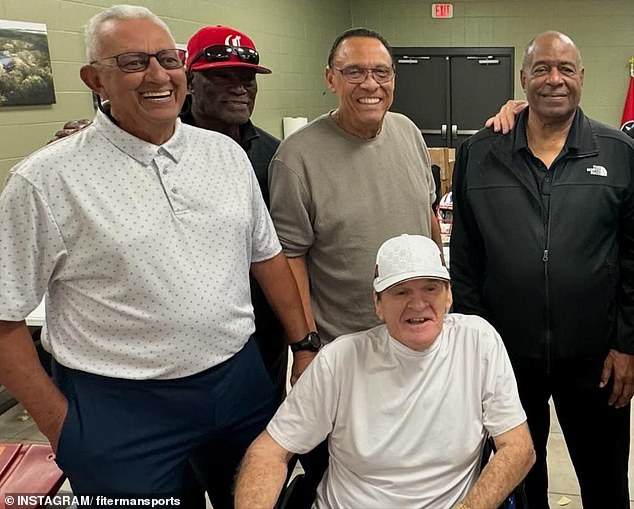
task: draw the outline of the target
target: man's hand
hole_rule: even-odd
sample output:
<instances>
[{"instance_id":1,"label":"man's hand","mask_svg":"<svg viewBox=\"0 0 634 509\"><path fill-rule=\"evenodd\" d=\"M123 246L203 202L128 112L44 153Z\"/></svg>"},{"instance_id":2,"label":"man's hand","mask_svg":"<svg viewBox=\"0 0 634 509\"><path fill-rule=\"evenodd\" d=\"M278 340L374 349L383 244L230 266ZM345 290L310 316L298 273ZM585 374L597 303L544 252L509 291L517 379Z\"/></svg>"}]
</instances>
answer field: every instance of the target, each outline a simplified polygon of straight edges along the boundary
<instances>
[{"instance_id":1,"label":"man's hand","mask_svg":"<svg viewBox=\"0 0 634 509\"><path fill-rule=\"evenodd\" d=\"M293 353L293 362L290 382L293 386L297 381L308 365L313 360L316 355L316 352L306 351L308 350L304 350Z\"/></svg>"},{"instance_id":2,"label":"man's hand","mask_svg":"<svg viewBox=\"0 0 634 509\"><path fill-rule=\"evenodd\" d=\"M485 127L493 127L494 132L502 132L502 134L506 134L512 130L515 124L515 116L527 107L528 103L524 100L508 100L501 108L499 112L494 116L489 118L485 123Z\"/></svg>"},{"instance_id":3,"label":"man's hand","mask_svg":"<svg viewBox=\"0 0 634 509\"><path fill-rule=\"evenodd\" d=\"M604 362L603 369L601 375L600 387L605 387L611 378L613 379L613 386L611 395L607 404L616 408L621 408L627 405L634 394L634 355L624 353L611 349Z\"/></svg>"},{"instance_id":4,"label":"man's hand","mask_svg":"<svg viewBox=\"0 0 634 509\"><path fill-rule=\"evenodd\" d=\"M56 452L62 427L67 413L68 403L65 397L44 370L40 362L30 334L24 321L14 322L0 320L0 382L24 407L31 416L38 427L49 440Z\"/></svg>"},{"instance_id":5,"label":"man's hand","mask_svg":"<svg viewBox=\"0 0 634 509\"><path fill-rule=\"evenodd\" d=\"M60 139L66 137L79 131L92 124L92 120L86 119L79 119L66 122L61 130L57 131L54 136L48 143L51 143Z\"/></svg>"}]
</instances>

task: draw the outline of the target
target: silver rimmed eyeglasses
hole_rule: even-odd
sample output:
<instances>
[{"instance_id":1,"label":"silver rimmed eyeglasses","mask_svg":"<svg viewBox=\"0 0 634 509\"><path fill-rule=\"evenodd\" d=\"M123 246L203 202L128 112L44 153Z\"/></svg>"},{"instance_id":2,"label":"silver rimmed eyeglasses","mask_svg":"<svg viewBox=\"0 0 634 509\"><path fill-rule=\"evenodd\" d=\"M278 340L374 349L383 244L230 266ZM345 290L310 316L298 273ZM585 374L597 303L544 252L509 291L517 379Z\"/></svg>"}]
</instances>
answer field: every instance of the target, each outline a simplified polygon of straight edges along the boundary
<instances>
[{"instance_id":1,"label":"silver rimmed eyeglasses","mask_svg":"<svg viewBox=\"0 0 634 509\"><path fill-rule=\"evenodd\" d=\"M367 68L355 66L348 66L343 68L334 68L334 70L340 72L345 80L349 83L356 84L363 83L367 78L370 73L375 81L380 84L386 83L392 80L395 75L395 71L393 67L381 67Z\"/></svg>"}]
</instances>

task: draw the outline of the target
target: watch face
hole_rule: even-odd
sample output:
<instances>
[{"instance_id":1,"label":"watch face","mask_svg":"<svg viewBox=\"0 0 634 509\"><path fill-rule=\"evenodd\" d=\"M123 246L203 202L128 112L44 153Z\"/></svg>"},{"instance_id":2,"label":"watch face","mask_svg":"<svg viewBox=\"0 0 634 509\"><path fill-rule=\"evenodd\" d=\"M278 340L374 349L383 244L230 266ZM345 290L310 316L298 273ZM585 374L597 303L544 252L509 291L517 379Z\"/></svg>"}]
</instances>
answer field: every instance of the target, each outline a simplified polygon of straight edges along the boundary
<instances>
[{"instance_id":1,"label":"watch face","mask_svg":"<svg viewBox=\"0 0 634 509\"><path fill-rule=\"evenodd\" d=\"M307 338L313 348L318 349L321 347L321 340L319 335L315 332L311 332L310 334L309 332L308 338Z\"/></svg>"},{"instance_id":2,"label":"watch face","mask_svg":"<svg viewBox=\"0 0 634 509\"><path fill-rule=\"evenodd\" d=\"M293 352L301 351L304 350L316 352L319 350L322 345L321 338L317 332L313 331L308 333L302 340L296 343L290 345Z\"/></svg>"}]
</instances>

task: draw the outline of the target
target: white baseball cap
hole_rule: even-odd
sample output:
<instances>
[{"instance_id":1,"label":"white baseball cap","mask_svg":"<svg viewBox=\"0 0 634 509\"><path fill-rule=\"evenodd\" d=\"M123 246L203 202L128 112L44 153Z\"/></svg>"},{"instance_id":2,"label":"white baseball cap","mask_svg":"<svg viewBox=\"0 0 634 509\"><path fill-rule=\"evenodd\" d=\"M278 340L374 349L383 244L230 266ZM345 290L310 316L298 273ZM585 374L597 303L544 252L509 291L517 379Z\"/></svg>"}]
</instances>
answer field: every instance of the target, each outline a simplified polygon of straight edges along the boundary
<instances>
[{"instance_id":1,"label":"white baseball cap","mask_svg":"<svg viewBox=\"0 0 634 509\"><path fill-rule=\"evenodd\" d=\"M381 292L392 286L407 280L419 278L428 278L445 280L450 281L449 273L442 262L441 253L436 243L428 237L417 235L403 234L387 240L379 248L376 261L375 277L373 285L376 292Z\"/></svg>"}]
</instances>

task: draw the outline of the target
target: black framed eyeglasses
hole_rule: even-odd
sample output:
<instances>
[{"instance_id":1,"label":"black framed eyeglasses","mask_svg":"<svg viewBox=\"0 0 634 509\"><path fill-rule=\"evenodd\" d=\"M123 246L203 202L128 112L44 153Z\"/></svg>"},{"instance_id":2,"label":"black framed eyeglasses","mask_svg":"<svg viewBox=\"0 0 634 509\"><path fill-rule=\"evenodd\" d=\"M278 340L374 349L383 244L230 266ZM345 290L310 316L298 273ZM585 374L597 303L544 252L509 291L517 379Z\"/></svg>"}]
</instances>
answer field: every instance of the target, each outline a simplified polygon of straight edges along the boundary
<instances>
[{"instance_id":1,"label":"black framed eyeglasses","mask_svg":"<svg viewBox=\"0 0 634 509\"><path fill-rule=\"evenodd\" d=\"M259 64L259 54L256 50L251 48L226 45L213 45L205 48L196 55L191 62L190 67L199 60L204 59L208 62L220 62L229 60L233 54L240 60L246 63L255 64L255 65Z\"/></svg>"},{"instance_id":2,"label":"black framed eyeglasses","mask_svg":"<svg viewBox=\"0 0 634 509\"><path fill-rule=\"evenodd\" d=\"M172 70L183 67L185 63L186 51L179 49L165 49L153 54L149 54L144 52L128 52L92 61L91 65L102 61L114 59L118 68L122 71L128 73L141 72L148 68L151 57L155 57L160 65L165 69Z\"/></svg>"},{"instance_id":3,"label":"black framed eyeglasses","mask_svg":"<svg viewBox=\"0 0 634 509\"><path fill-rule=\"evenodd\" d=\"M395 71L394 67L384 67L366 68L355 66L348 66L343 68L335 68L333 69L341 73L343 77L348 83L357 84L363 83L367 78L370 73L374 80L378 83L382 84L391 81L395 75Z\"/></svg>"}]
</instances>

